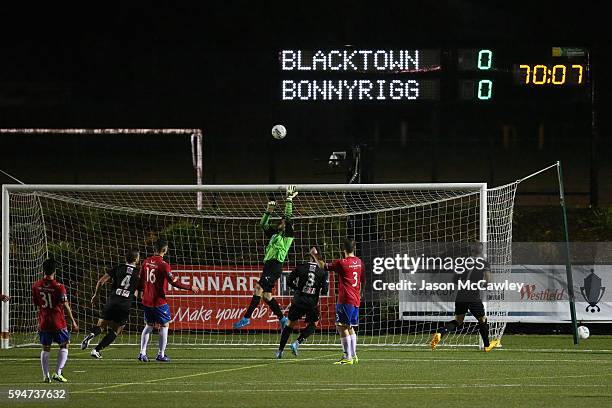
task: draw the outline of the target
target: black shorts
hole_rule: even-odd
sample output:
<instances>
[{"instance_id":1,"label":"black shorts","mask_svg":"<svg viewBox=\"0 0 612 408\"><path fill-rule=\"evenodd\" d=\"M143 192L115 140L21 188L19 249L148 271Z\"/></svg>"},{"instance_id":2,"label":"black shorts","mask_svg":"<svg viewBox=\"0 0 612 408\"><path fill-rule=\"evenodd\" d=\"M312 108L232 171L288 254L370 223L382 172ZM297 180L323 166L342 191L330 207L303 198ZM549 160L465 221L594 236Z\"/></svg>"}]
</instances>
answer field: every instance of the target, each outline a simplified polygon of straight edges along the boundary
<instances>
[{"instance_id":1,"label":"black shorts","mask_svg":"<svg viewBox=\"0 0 612 408\"><path fill-rule=\"evenodd\" d=\"M128 320L130 312L130 303L109 301L105 306L103 313L103 320L117 323L119 325L125 325Z\"/></svg>"},{"instance_id":2,"label":"black shorts","mask_svg":"<svg viewBox=\"0 0 612 408\"><path fill-rule=\"evenodd\" d=\"M482 301L475 301L473 302L455 302L455 315L465 315L469 310L476 319L480 318L485 316L485 310L484 305Z\"/></svg>"},{"instance_id":3,"label":"black shorts","mask_svg":"<svg viewBox=\"0 0 612 408\"><path fill-rule=\"evenodd\" d=\"M264 292L272 292L273 289L276 283L281 276L282 270L282 264L276 260L269 260L264 263L263 271L261 275L258 283L262 288Z\"/></svg>"},{"instance_id":4,"label":"black shorts","mask_svg":"<svg viewBox=\"0 0 612 408\"><path fill-rule=\"evenodd\" d=\"M292 304L289 309L287 317L291 321L297 321L305 315L305 322L310 323L316 323L319 319L319 311L317 306L308 306L297 304Z\"/></svg>"}]
</instances>

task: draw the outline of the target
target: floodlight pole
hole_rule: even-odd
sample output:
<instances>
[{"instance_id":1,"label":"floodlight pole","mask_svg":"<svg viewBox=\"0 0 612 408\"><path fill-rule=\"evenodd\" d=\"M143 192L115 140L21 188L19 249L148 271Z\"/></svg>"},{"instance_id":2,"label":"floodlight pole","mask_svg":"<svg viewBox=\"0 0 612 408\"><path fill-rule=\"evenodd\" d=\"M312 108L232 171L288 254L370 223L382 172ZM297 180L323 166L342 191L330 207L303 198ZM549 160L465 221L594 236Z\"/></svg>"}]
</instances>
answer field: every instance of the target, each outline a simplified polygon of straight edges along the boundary
<instances>
[{"instance_id":1,"label":"floodlight pole","mask_svg":"<svg viewBox=\"0 0 612 408\"><path fill-rule=\"evenodd\" d=\"M579 344L579 339L577 329L577 323L575 303L575 299L570 251L569 237L567 216L562 169L561 163L558 160L557 164L557 168L559 187L560 203L562 214L565 246L566 264L566 270L570 311L572 326L573 341L575 346Z\"/></svg>"}]
</instances>

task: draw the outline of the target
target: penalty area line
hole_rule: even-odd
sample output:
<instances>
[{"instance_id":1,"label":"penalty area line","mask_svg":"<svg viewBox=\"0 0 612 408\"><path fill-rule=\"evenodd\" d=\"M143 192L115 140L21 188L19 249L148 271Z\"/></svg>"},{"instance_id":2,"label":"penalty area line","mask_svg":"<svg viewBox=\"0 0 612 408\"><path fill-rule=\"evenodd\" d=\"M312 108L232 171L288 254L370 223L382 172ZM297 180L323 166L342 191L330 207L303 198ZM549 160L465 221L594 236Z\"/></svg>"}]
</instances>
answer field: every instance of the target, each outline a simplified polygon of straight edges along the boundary
<instances>
[{"instance_id":1,"label":"penalty area line","mask_svg":"<svg viewBox=\"0 0 612 408\"><path fill-rule=\"evenodd\" d=\"M71 392L74 394L95 393L93 392L135 385L139 385L155 383L165 381L170 381L203 376L222 373L232 372L245 370L268 366L275 364L284 364L315 360L333 356L338 354L336 353L304 359L280 360L281 361L276 360L265 363L239 367L203 372L192 374L155 379L139 382L131 382L122 384L118 384L105 387L100 387L84 390Z\"/></svg>"}]
</instances>

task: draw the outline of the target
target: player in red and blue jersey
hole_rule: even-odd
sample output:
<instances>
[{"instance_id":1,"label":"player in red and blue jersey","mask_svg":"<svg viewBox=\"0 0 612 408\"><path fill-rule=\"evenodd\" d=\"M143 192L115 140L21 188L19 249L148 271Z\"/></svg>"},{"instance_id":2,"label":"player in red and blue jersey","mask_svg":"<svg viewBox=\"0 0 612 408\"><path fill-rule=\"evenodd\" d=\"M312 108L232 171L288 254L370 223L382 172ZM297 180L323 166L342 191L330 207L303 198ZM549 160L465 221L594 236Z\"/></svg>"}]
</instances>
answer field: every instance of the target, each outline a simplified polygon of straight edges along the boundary
<instances>
[{"instance_id":1,"label":"player in red and blue jersey","mask_svg":"<svg viewBox=\"0 0 612 408\"><path fill-rule=\"evenodd\" d=\"M199 293L199 288L194 285L190 287L181 283L178 278L171 273L171 269L169 265L163 258L168 252L168 245L165 240L160 239L154 243L155 253L154 255L145 259L142 264L140 276L140 281L145 320L146 324L141 335L141 348L138 360L144 362L149 362L146 351L150 336L155 325L159 325L159 349L156 361L166 362L170 361L169 357L165 355L165 350L167 345L168 327L169 323L172 319L169 307L165 297L165 289L168 284L180 289L189 290L195 293Z\"/></svg>"},{"instance_id":2,"label":"player in red and blue jersey","mask_svg":"<svg viewBox=\"0 0 612 408\"><path fill-rule=\"evenodd\" d=\"M43 262L44 277L33 284L32 289L32 301L39 309L39 336L42 347L40 358L44 381L49 383L52 379L59 382L67 382L66 378L62 375L62 371L67 361L70 338L64 313L65 310L71 322L73 332L78 330L78 326L74 318L67 299L67 294L65 286L55 280L56 263L54 259L50 258ZM51 377L49 371L49 361L52 342L58 343L60 348L55 372Z\"/></svg>"},{"instance_id":3,"label":"player in red and blue jersey","mask_svg":"<svg viewBox=\"0 0 612 408\"><path fill-rule=\"evenodd\" d=\"M356 242L351 239L346 239L343 244L343 248L344 258L339 260L324 264L326 270L336 273L338 285L338 299L336 307L336 324L338 332L340 335L344 353L342 358L333 364L358 364L358 358L356 354L357 337L354 328L358 326L359 320L359 308L361 300L361 292L365 282L365 276L361 259L355 256Z\"/></svg>"}]
</instances>

